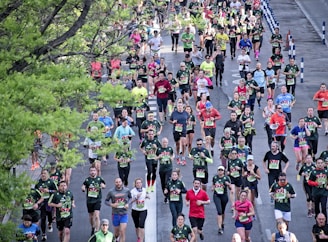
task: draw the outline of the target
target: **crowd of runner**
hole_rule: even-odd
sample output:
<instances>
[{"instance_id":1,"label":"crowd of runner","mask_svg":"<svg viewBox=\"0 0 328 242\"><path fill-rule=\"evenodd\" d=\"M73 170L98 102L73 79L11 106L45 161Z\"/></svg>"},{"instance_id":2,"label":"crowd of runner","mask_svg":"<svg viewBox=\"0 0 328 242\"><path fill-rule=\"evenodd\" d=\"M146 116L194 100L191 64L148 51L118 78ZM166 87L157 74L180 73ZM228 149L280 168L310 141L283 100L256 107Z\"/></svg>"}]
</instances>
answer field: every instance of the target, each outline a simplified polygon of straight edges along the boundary
<instances>
[{"instance_id":1,"label":"crowd of runner","mask_svg":"<svg viewBox=\"0 0 328 242\"><path fill-rule=\"evenodd\" d=\"M296 83L300 70L292 57L286 64L281 53L282 37L277 27L268 42L263 41L264 26L262 25L263 13L260 0L200 1L196 0L186 1L173 0L172 2L159 1L155 4L150 1L143 1L136 9L136 23L144 28L134 30L129 38L132 44L126 62L129 66L129 72L124 71L119 57L109 60L106 66L112 85L123 85L130 90L136 101L133 107L127 107L121 101L113 108L114 120L108 115L109 108L101 101L87 127L87 136L83 144L87 148L90 165L89 175L81 184L81 189L86 195L91 232L90 241L126 241L125 236L130 209L136 232L136 240L140 242L145 240L145 222L147 215L147 197L155 190L156 180L160 181L164 202L169 204L172 217L171 241L191 241L204 240L205 205L215 206L217 213L217 234L223 235L228 201L235 221L236 232L231 241L251 241L250 235L253 223L256 219L255 200L258 196L258 182L267 173L271 200L277 225L277 232L272 235L272 241L297 241L296 236L287 230L291 219L291 200L297 198L292 184L287 181L287 172L292 160L296 160L295 167L303 181L309 218L314 216L317 221L312 232L314 241L326 241L328 233L326 206L327 202L328 150L318 151L319 133L321 129L328 136L328 92L326 84L322 83L312 99L318 103L316 116L313 106L304 111L304 117L292 122L292 111L295 104ZM69 189L70 170L60 171L56 162L51 164L51 168L42 170L40 179L24 203L23 223L20 227L28 238L34 240L39 233L43 242L47 240L47 232L51 233L53 221L57 222L60 241L69 241L72 222L72 210L75 206L73 194ZM96 139L98 131L115 140L120 147L120 151L114 154L119 176L105 198L105 205L112 207L113 234L108 230L109 220L100 218L100 209L103 202L101 190L107 186L101 175L101 164L107 164L109 156L98 152L106 143ZM223 84L225 58L235 59L240 76L239 84L233 89L233 99L226 104L231 117L224 121L219 111L211 101L211 90ZM140 151L144 154L147 171L146 181L132 176L135 183L129 185L132 156L131 143L138 143ZM255 130L255 122L264 122L268 148L261 165L255 163L253 152L253 138L259 130ZM171 65L179 65L179 69L175 74L166 64L160 49L165 44L172 44L171 52L184 52L184 60ZM189 191L182 181L179 167L192 162L192 173L183 175L194 177ZM262 46L271 44L272 54L263 58L269 60L264 67L259 61ZM284 151L287 137L293 139L295 157L287 157ZM208 165L219 157L220 161L216 175L209 177ZM162 136L162 130L165 125L172 126L173 147L169 143L169 137ZM148 98L158 100L158 119L148 106ZM167 30L171 36L172 43L164 43L161 34ZM150 9L156 14L145 21L140 16ZM189 226L182 211L184 205L189 207ZM254 120L255 107L261 111L263 120ZM217 124L221 119L224 123L223 133L217 132ZM40 148L40 134L36 133L37 137L34 152ZM191 18L197 18L203 25L191 25ZM37 157L32 163L33 169L38 167ZM193 137L199 129L201 137ZM274 92L282 82L279 93ZM251 65L254 61L256 68L252 70ZM160 23L157 29L155 18Z\"/></svg>"}]
</instances>

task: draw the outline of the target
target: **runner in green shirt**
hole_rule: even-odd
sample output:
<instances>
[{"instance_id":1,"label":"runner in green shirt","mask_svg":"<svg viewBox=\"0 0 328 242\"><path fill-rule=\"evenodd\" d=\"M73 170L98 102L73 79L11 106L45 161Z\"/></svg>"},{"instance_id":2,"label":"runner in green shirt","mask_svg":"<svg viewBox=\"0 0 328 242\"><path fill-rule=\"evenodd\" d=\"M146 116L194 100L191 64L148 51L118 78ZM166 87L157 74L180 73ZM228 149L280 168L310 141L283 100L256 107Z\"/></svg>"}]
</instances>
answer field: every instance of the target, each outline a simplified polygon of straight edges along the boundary
<instances>
[{"instance_id":1,"label":"runner in green shirt","mask_svg":"<svg viewBox=\"0 0 328 242\"><path fill-rule=\"evenodd\" d=\"M91 227L91 233L92 235L96 229L97 232L100 228L100 221L99 212L101 207L101 203L102 195L101 189L103 189L106 187L104 179L101 177L97 176L97 171L95 167L91 166L89 169L89 177L85 179L81 188L82 192L86 192L86 199L87 207L89 215Z\"/></svg>"},{"instance_id":2,"label":"runner in green shirt","mask_svg":"<svg viewBox=\"0 0 328 242\"><path fill-rule=\"evenodd\" d=\"M193 41L194 43L195 38L194 34L190 33L190 28L188 25L185 30L181 36L181 40L183 43L183 48L185 53L188 52L186 53L191 53L192 51Z\"/></svg>"}]
</instances>

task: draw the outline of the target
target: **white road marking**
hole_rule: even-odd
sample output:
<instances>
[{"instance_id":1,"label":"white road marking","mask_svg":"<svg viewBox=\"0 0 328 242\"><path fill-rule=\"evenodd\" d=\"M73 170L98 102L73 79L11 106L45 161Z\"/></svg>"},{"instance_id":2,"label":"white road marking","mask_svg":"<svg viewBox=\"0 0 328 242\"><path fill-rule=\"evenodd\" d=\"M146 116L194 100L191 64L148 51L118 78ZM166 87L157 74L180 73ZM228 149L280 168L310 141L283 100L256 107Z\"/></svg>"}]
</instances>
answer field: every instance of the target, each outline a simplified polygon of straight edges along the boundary
<instances>
[{"instance_id":1,"label":"white road marking","mask_svg":"<svg viewBox=\"0 0 328 242\"><path fill-rule=\"evenodd\" d=\"M145 223L145 242L152 242L157 241L157 216L156 203L157 205L156 197L156 181L154 185L155 187L155 188L154 192L150 192L149 195L150 199L146 199L147 213L147 217ZM147 176L147 172L145 175L145 179L143 180L147 181L146 176Z\"/></svg>"}]
</instances>

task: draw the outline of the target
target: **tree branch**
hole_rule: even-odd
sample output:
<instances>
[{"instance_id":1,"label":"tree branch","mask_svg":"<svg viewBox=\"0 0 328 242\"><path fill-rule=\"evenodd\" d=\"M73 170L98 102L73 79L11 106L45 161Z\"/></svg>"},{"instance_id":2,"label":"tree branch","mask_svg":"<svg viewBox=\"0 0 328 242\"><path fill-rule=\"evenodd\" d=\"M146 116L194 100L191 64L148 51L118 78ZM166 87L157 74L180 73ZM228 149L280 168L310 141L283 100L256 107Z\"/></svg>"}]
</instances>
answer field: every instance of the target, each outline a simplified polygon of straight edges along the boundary
<instances>
[{"instance_id":1,"label":"tree branch","mask_svg":"<svg viewBox=\"0 0 328 242\"><path fill-rule=\"evenodd\" d=\"M92 4L95 1L91 0L84 0L84 4L83 8L79 17L70 28L70 29L63 34L57 38L49 42L45 45L41 47L36 48L31 54L31 56L35 56L38 58L42 55L43 55L59 46L65 42L68 39L74 36L79 29L85 24L85 21L90 9ZM9 72L15 71L22 72L28 66L28 62L24 59L22 59L15 62Z\"/></svg>"},{"instance_id":2,"label":"tree branch","mask_svg":"<svg viewBox=\"0 0 328 242\"><path fill-rule=\"evenodd\" d=\"M60 10L64 7L67 2L67 0L63 0L60 4L56 6L53 12L49 15L45 21L45 24L42 26L40 31L42 35L43 35L46 30L52 22L54 18Z\"/></svg>"},{"instance_id":3,"label":"tree branch","mask_svg":"<svg viewBox=\"0 0 328 242\"><path fill-rule=\"evenodd\" d=\"M23 4L23 0L14 0L13 2L8 4L6 9L2 12L0 14L0 22L1 22L9 16L12 12L18 8Z\"/></svg>"}]
</instances>

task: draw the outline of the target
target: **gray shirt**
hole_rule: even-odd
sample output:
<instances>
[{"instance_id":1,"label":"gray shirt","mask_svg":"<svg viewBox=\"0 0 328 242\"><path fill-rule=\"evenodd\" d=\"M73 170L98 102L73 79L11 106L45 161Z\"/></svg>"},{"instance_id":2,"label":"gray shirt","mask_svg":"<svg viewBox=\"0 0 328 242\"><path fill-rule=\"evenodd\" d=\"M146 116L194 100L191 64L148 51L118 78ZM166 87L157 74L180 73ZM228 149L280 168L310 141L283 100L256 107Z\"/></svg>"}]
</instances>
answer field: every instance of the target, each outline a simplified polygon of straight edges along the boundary
<instances>
[{"instance_id":1,"label":"gray shirt","mask_svg":"<svg viewBox=\"0 0 328 242\"><path fill-rule=\"evenodd\" d=\"M127 209L123 207L128 203L131 198L131 194L129 189L125 187L124 187L120 190L115 189L117 188L112 188L108 193L105 201L108 202L111 200L112 203L118 203L118 207L116 208L112 207L112 214L117 214L122 215L127 214Z\"/></svg>"}]
</instances>

